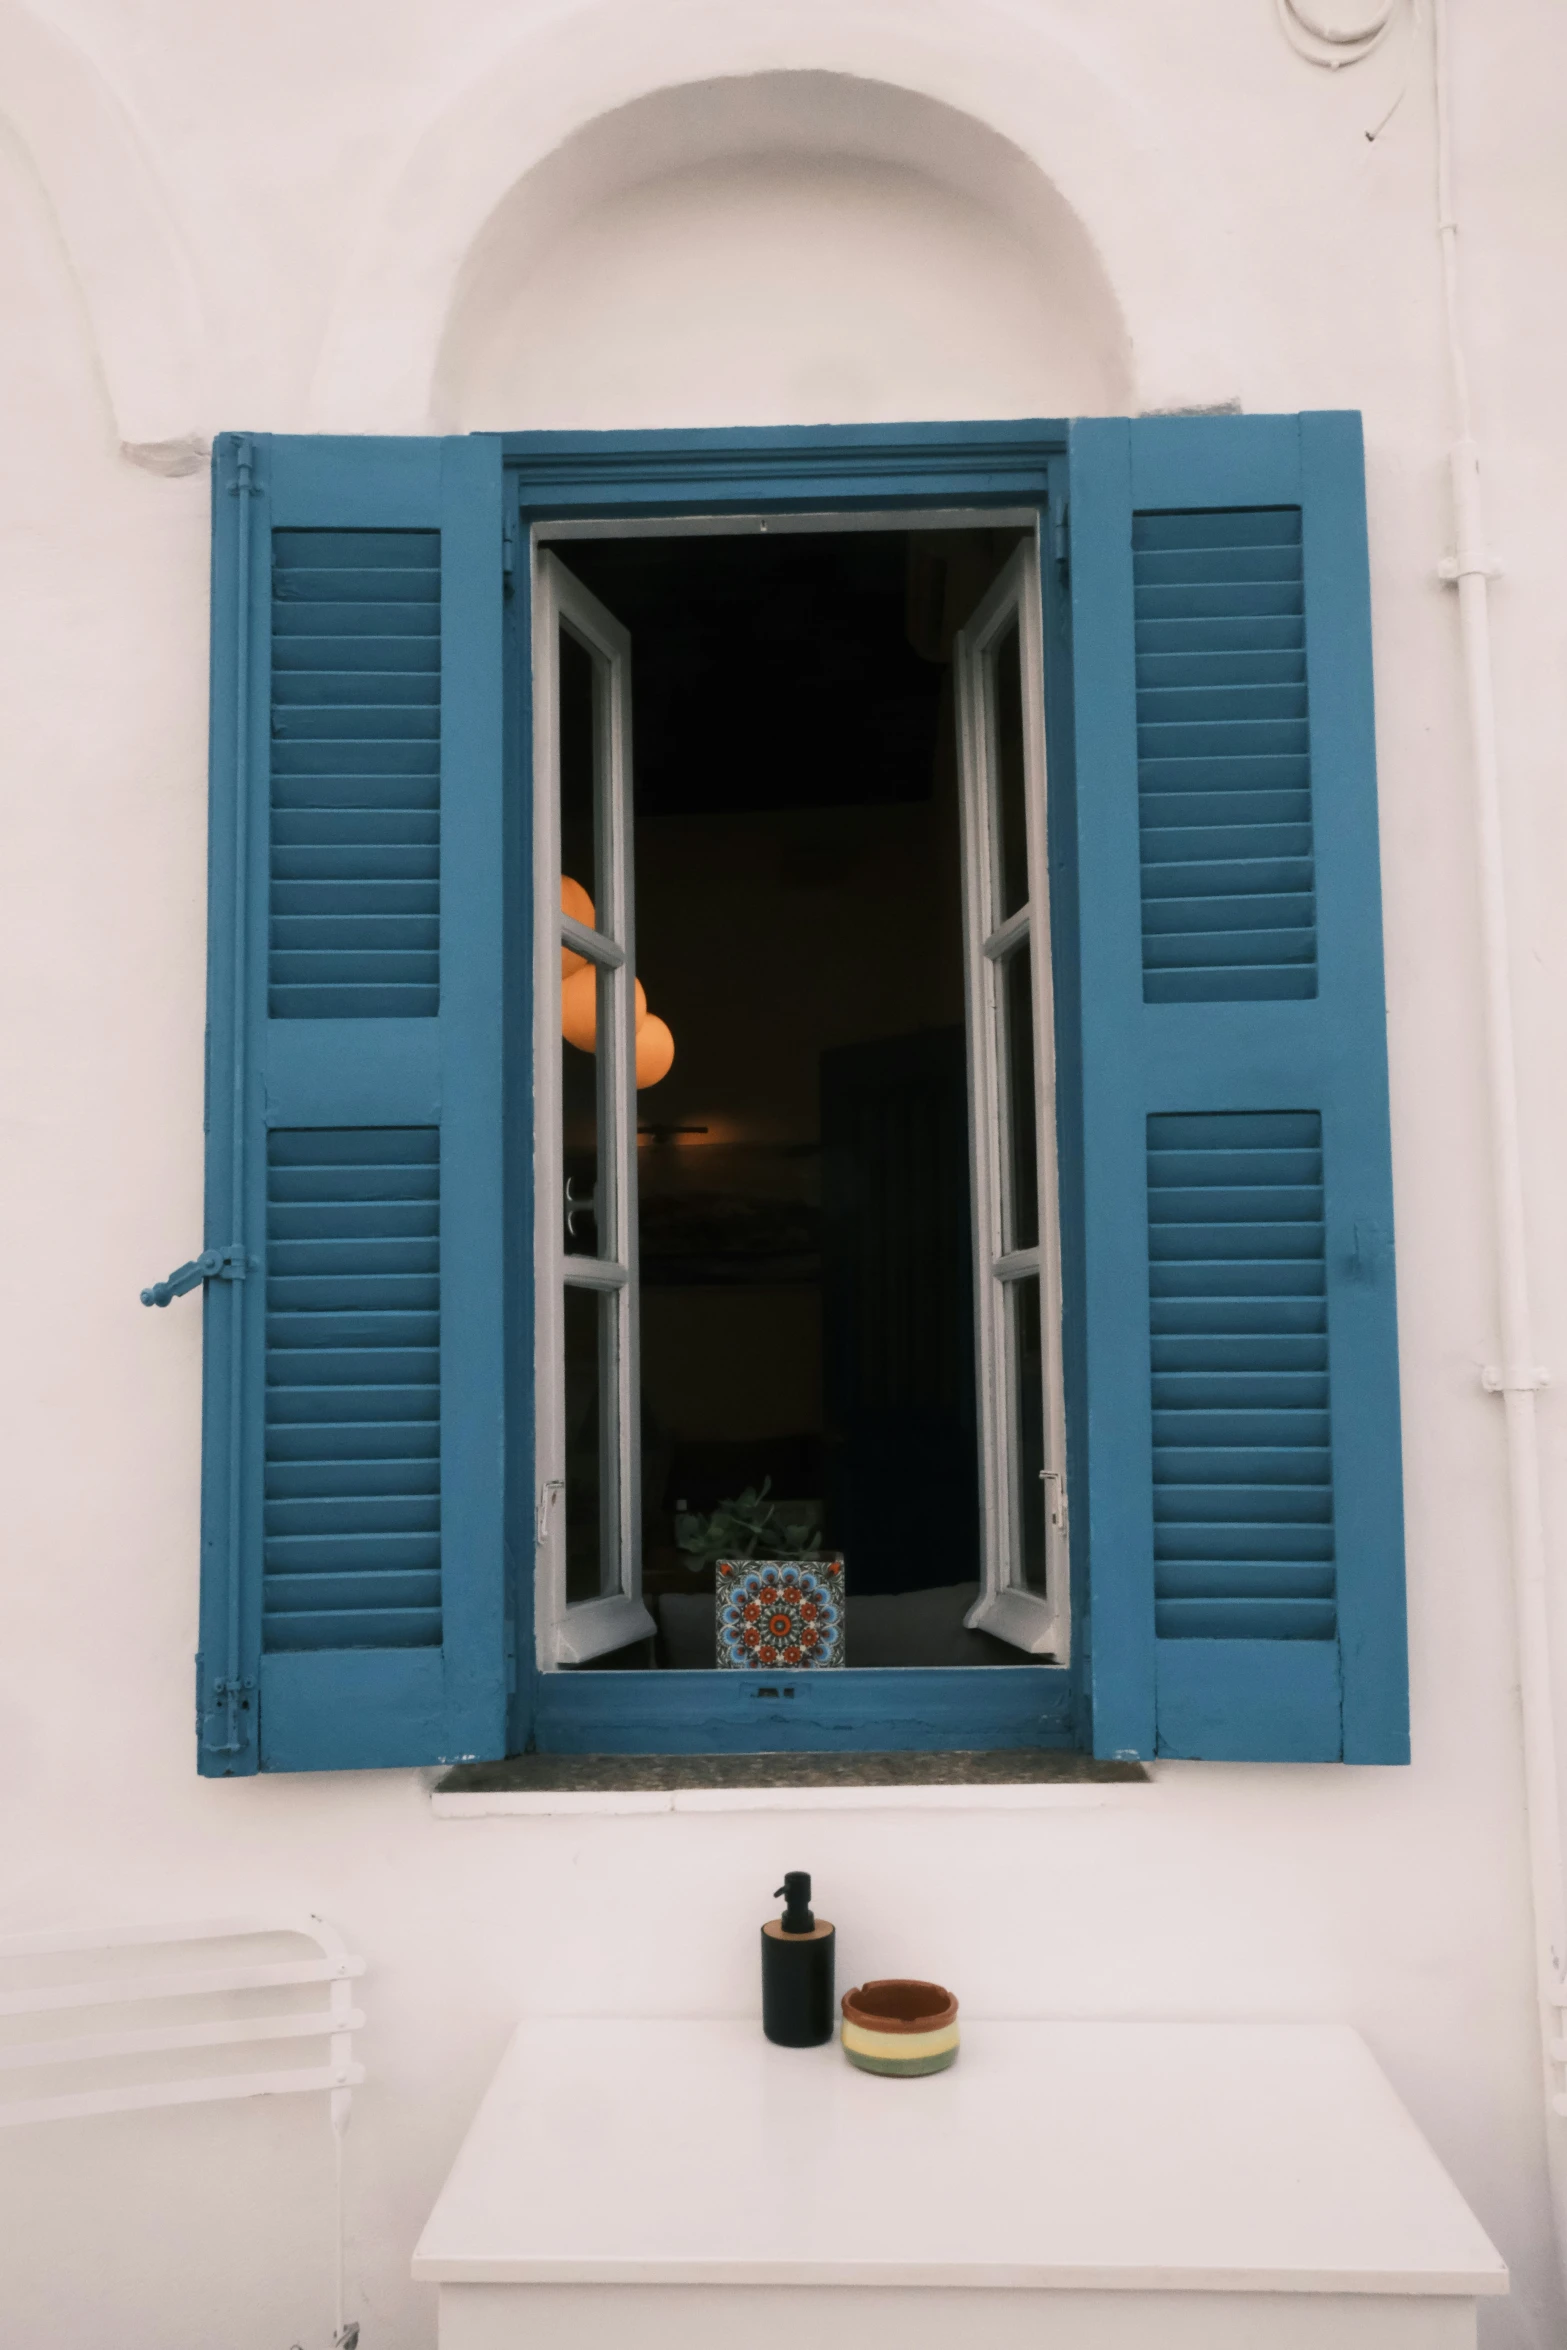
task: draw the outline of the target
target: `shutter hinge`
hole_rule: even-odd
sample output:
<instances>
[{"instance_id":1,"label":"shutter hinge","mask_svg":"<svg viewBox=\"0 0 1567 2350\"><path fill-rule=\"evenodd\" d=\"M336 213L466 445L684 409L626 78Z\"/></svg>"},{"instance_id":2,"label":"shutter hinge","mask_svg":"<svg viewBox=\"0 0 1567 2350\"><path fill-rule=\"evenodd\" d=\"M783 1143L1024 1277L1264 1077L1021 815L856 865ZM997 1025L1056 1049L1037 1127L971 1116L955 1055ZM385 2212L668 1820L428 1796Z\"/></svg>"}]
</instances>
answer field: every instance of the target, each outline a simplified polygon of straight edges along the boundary
<instances>
[{"instance_id":1,"label":"shutter hinge","mask_svg":"<svg viewBox=\"0 0 1567 2350\"><path fill-rule=\"evenodd\" d=\"M219 1754L240 1753L247 1743L242 1714L254 1715L256 1684L254 1676L231 1678L219 1676L210 1683L210 1706L203 1712L198 1682L198 1735L207 1751Z\"/></svg>"},{"instance_id":2,"label":"shutter hinge","mask_svg":"<svg viewBox=\"0 0 1567 2350\"><path fill-rule=\"evenodd\" d=\"M243 1248L235 1243L222 1248L205 1250L199 1257L180 1266L165 1279L139 1292L143 1306L166 1307L174 1297L184 1294L211 1279L242 1281L247 1277L251 1261Z\"/></svg>"},{"instance_id":3,"label":"shutter hinge","mask_svg":"<svg viewBox=\"0 0 1567 2350\"><path fill-rule=\"evenodd\" d=\"M1050 531L1051 553L1063 582L1069 575L1070 554L1068 501L1063 497L1055 503L1050 511Z\"/></svg>"},{"instance_id":4,"label":"shutter hinge","mask_svg":"<svg viewBox=\"0 0 1567 2350\"><path fill-rule=\"evenodd\" d=\"M511 593L515 584L515 571L517 524L515 518L509 515L503 518L503 580L506 591Z\"/></svg>"},{"instance_id":5,"label":"shutter hinge","mask_svg":"<svg viewBox=\"0 0 1567 2350\"><path fill-rule=\"evenodd\" d=\"M507 1621L504 1630L505 1684L507 1696L514 1695L517 1688L517 1646L515 1621Z\"/></svg>"}]
</instances>

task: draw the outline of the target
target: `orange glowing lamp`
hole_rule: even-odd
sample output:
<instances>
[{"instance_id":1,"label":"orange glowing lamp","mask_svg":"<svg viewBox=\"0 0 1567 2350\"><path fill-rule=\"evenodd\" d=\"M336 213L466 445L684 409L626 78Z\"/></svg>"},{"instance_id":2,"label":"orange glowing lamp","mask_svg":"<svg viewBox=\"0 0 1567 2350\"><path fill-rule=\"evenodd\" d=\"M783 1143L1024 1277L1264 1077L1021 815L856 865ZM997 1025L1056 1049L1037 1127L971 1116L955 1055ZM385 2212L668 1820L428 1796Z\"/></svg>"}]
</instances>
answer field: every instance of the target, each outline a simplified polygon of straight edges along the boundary
<instances>
[{"instance_id":1,"label":"orange glowing lamp","mask_svg":"<svg viewBox=\"0 0 1567 2350\"><path fill-rule=\"evenodd\" d=\"M597 968L583 958L576 958L581 966L563 981L561 992L562 1033L567 1042L587 1053L596 1050ZM635 981L636 1023L639 1034L647 1017L645 992L640 981Z\"/></svg>"},{"instance_id":2,"label":"orange glowing lamp","mask_svg":"<svg viewBox=\"0 0 1567 2350\"><path fill-rule=\"evenodd\" d=\"M656 1015L649 1014L639 1022L636 1043L636 1086L639 1091L657 1084L670 1072L675 1056L675 1046L672 1033L666 1022Z\"/></svg>"}]
</instances>

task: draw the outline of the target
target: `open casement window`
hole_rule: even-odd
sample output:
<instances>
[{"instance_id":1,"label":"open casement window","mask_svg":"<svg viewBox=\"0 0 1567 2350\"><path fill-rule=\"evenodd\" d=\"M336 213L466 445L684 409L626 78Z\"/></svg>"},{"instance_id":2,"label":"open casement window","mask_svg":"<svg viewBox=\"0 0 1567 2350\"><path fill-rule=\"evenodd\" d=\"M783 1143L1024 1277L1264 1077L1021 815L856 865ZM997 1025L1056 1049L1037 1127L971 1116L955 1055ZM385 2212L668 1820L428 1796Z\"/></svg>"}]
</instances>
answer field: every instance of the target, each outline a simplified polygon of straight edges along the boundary
<instances>
[{"instance_id":1,"label":"open casement window","mask_svg":"<svg viewBox=\"0 0 1567 2350\"><path fill-rule=\"evenodd\" d=\"M629 843L631 774L630 643L623 628L554 556L540 556L534 600L534 842L538 954L535 973L536 1343L538 1414L538 1537L534 1595L540 1665L583 1664L655 1629L639 1595L641 1552L639 1456L634 955Z\"/></svg>"},{"instance_id":2,"label":"open casement window","mask_svg":"<svg viewBox=\"0 0 1567 2350\"><path fill-rule=\"evenodd\" d=\"M1396 1333L1363 462L1358 418L1327 414L710 433L339 440L222 436L215 451L199 1769L206 1773L426 1764L518 1752L1088 1746L1100 1755L1396 1762L1408 1758ZM640 1669L637 1357L635 963L627 831L630 764L627 639L556 558L505 560L560 517L607 535L630 516L953 515L1040 519L959 642L984 1540L977 1623L1010 1645L1010 1664L769 1674ZM566 1058L568 1013L597 1047Z\"/></svg>"},{"instance_id":3,"label":"open casement window","mask_svg":"<svg viewBox=\"0 0 1567 2350\"><path fill-rule=\"evenodd\" d=\"M970 1077L976 1322L981 1453L983 1591L966 1620L1028 1652L1065 1662L1068 1649L1068 1558L1052 982L1046 818L1043 638L1037 547L1023 543L955 643L963 833L966 988Z\"/></svg>"}]
</instances>

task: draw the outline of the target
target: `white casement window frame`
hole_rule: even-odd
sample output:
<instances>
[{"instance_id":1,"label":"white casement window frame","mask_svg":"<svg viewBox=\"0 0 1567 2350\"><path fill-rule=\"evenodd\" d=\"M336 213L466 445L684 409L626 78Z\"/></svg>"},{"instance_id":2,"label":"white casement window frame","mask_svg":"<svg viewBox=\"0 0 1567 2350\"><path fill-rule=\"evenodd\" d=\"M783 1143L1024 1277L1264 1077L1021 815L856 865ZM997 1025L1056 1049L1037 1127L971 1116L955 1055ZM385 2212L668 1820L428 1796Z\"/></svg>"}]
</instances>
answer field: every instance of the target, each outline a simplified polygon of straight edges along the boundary
<instances>
[{"instance_id":1,"label":"white casement window frame","mask_svg":"<svg viewBox=\"0 0 1567 2350\"><path fill-rule=\"evenodd\" d=\"M980 1444L983 1590L965 1620L1042 1659L1067 1662L1071 1633L1052 980L1047 843L1042 610L1037 536L1023 541L954 643L963 841L965 959L972 1160L975 1313ZM1030 955L1039 1245L1019 1250L1007 1246L1012 1116L1006 1057L1004 968L1019 949ZM1020 1439L1014 1303L1019 1281L1039 1278L1043 1376L1044 1589L1026 1585L1022 1557L1024 1447ZM1028 896L1025 904L1003 919L995 662L1001 639L1015 621L1018 632Z\"/></svg>"},{"instance_id":2,"label":"white casement window frame","mask_svg":"<svg viewBox=\"0 0 1567 2350\"><path fill-rule=\"evenodd\" d=\"M540 1667L587 1663L655 1631L642 1599L636 1173L634 942L631 878L631 644L625 630L554 557L541 549L534 573L533 631L535 934L535 1271L537 1439L536 1641ZM565 1291L570 1286L610 1299L610 1345L601 1358L600 1555L617 1584L591 1600L567 1601ZM598 1254L590 1257L565 1250L562 1101L561 948L569 947L607 976L596 1040L597 1113L600 1153L593 1205ZM563 913L560 902L560 639L564 630L590 655L595 702L594 781L600 871L590 886L598 928L589 929Z\"/></svg>"}]
</instances>

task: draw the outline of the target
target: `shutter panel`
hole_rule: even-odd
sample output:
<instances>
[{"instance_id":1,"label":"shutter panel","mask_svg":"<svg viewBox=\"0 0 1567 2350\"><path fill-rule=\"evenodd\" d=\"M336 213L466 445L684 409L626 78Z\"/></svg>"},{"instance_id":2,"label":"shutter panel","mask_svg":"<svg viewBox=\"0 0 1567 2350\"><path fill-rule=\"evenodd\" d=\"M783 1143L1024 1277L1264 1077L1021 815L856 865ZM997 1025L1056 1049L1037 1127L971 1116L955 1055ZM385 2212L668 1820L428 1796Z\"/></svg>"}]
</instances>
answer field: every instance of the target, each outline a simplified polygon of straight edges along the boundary
<instances>
[{"instance_id":1,"label":"shutter panel","mask_svg":"<svg viewBox=\"0 0 1567 2350\"><path fill-rule=\"evenodd\" d=\"M1363 464L1358 416L1095 420L1071 428L1071 613L1081 997L1081 1163L1085 1462L1074 1483L1088 1500L1092 1711L1096 1753L1401 1762L1408 1754L1399 1415Z\"/></svg>"},{"instance_id":2,"label":"shutter panel","mask_svg":"<svg viewBox=\"0 0 1567 2350\"><path fill-rule=\"evenodd\" d=\"M241 1245L244 1277L207 1284L198 1766L204 1774L428 1763L504 1753L506 1701L502 1512L501 1059L502 676L501 459L497 440L349 440L224 436L215 450L207 1226L216 1246Z\"/></svg>"}]
</instances>

